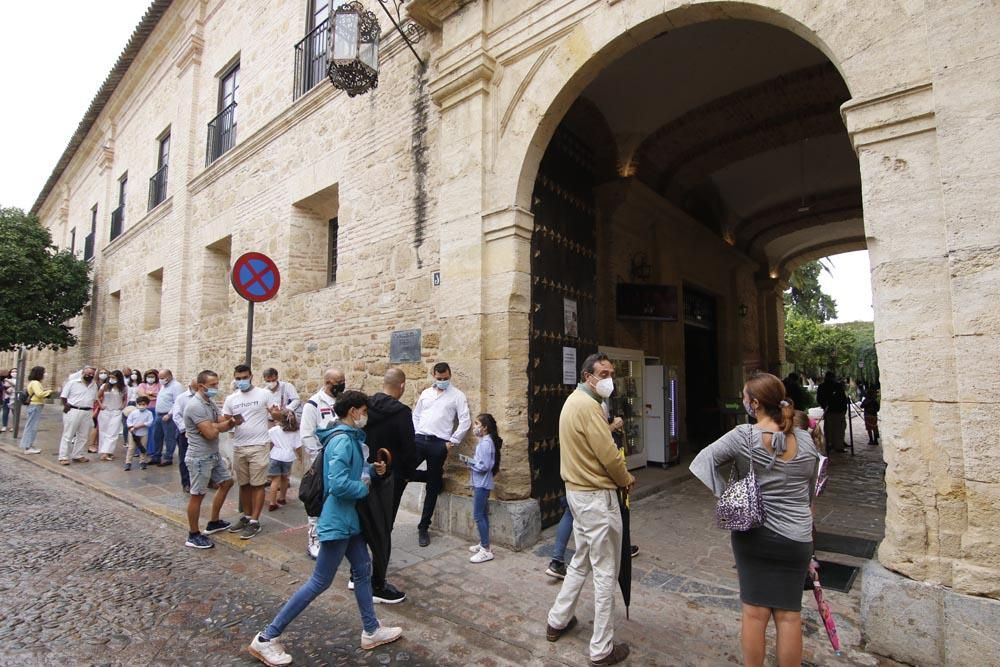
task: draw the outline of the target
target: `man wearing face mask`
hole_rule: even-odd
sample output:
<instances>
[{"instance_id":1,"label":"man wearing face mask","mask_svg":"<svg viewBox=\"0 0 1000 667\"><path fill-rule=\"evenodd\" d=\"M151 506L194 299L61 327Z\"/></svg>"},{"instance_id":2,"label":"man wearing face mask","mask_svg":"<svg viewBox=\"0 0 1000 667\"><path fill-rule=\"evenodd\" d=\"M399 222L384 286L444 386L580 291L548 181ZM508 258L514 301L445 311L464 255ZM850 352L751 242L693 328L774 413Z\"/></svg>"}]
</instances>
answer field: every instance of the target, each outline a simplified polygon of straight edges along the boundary
<instances>
[{"instance_id":1,"label":"man wearing face mask","mask_svg":"<svg viewBox=\"0 0 1000 667\"><path fill-rule=\"evenodd\" d=\"M575 607L587 575L592 571L594 586L594 620L590 648L591 665L611 665L623 661L629 654L628 644L614 644L614 593L619 571L623 526L616 488L631 489L635 481L614 443L601 404L613 391L614 366L605 354L591 354L581 367L581 382L565 402L559 419L560 471L566 487L566 499L573 516L576 552L568 567L561 589L548 615L546 633L548 641L556 641L576 624Z\"/></svg>"},{"instance_id":2,"label":"man wearing face mask","mask_svg":"<svg viewBox=\"0 0 1000 667\"><path fill-rule=\"evenodd\" d=\"M69 465L71 457L73 462L85 463L90 459L83 454L92 425L92 409L97 398L98 384L94 382L96 369L91 366L85 366L78 379L68 381L60 394L63 405L63 428L59 452L59 464Z\"/></svg>"},{"instance_id":3,"label":"man wearing face mask","mask_svg":"<svg viewBox=\"0 0 1000 667\"><path fill-rule=\"evenodd\" d=\"M460 444L471 426L471 418L465 394L450 384L451 373L449 365L443 361L433 367L434 384L422 392L413 410L413 421L415 432L416 457L414 467L427 460L427 470L414 470L410 481L425 482L425 496L421 518L418 524L418 544L423 547L430 545L429 529L438 496L443 486L443 472L449 449Z\"/></svg>"},{"instance_id":4,"label":"man wearing face mask","mask_svg":"<svg viewBox=\"0 0 1000 667\"><path fill-rule=\"evenodd\" d=\"M178 396L185 391L183 385L174 378L171 369L161 369L159 373L160 390L158 394L155 409L156 414L153 427L154 435L151 441L155 444L150 447L149 455L151 462L159 466L164 467L172 465L174 451L177 445L177 428L170 415L171 411Z\"/></svg>"},{"instance_id":5,"label":"man wearing face mask","mask_svg":"<svg viewBox=\"0 0 1000 667\"><path fill-rule=\"evenodd\" d=\"M298 393L294 386L287 382L280 380L278 371L274 368L269 368L264 371L265 388L274 394L276 403L279 408L291 410L300 421L303 407Z\"/></svg>"},{"instance_id":6,"label":"man wearing face mask","mask_svg":"<svg viewBox=\"0 0 1000 667\"><path fill-rule=\"evenodd\" d=\"M188 402L198 393L198 384L196 378L188 384L188 389L180 394L174 402L170 415L178 431L177 441L178 449L179 471L183 492L188 493L190 488L190 474L185 462L188 445L184 423L184 411Z\"/></svg>"},{"instance_id":7,"label":"man wearing face mask","mask_svg":"<svg viewBox=\"0 0 1000 667\"><path fill-rule=\"evenodd\" d=\"M316 435L317 430L330 428L338 420L334 408L336 397L346 390L345 374L338 368L330 368L325 371L323 378L323 388L312 396L303 406L299 432L303 447L308 457L310 467L322 447ZM318 557L320 546L316 531L318 516L308 516L308 532L307 553L314 560Z\"/></svg>"},{"instance_id":8,"label":"man wearing face mask","mask_svg":"<svg viewBox=\"0 0 1000 667\"><path fill-rule=\"evenodd\" d=\"M225 399L222 414L236 418L236 425L233 441L233 466L240 495L240 505L245 513L228 531L240 534L240 539L249 540L261 531L259 520L264 504L266 487L268 483L267 471L270 465L269 410L276 400L270 391L252 385L252 373L249 366L242 364L235 367L234 378L237 390Z\"/></svg>"}]
</instances>

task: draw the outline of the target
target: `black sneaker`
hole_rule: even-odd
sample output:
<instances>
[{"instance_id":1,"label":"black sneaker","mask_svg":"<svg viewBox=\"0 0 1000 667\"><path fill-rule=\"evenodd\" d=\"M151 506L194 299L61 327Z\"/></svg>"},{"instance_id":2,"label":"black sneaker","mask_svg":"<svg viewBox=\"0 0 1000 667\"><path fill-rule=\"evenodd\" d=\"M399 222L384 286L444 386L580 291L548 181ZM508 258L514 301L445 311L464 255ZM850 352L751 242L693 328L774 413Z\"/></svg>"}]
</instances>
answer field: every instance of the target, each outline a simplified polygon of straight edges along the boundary
<instances>
[{"instance_id":1,"label":"black sneaker","mask_svg":"<svg viewBox=\"0 0 1000 667\"><path fill-rule=\"evenodd\" d=\"M631 550L630 554L633 559L639 555L640 550L638 545L631 545Z\"/></svg>"},{"instance_id":2,"label":"black sneaker","mask_svg":"<svg viewBox=\"0 0 1000 667\"><path fill-rule=\"evenodd\" d=\"M213 534L224 530L230 527L230 522L219 519L221 520L211 521L205 527L204 534Z\"/></svg>"},{"instance_id":3,"label":"black sneaker","mask_svg":"<svg viewBox=\"0 0 1000 667\"><path fill-rule=\"evenodd\" d=\"M243 529L240 534L240 540L249 540L258 534L261 530L261 526L259 522L255 521L248 521L247 525Z\"/></svg>"},{"instance_id":4,"label":"black sneaker","mask_svg":"<svg viewBox=\"0 0 1000 667\"><path fill-rule=\"evenodd\" d=\"M559 579L564 579L567 571L565 563L553 559L545 571L546 575Z\"/></svg>"},{"instance_id":5,"label":"black sneaker","mask_svg":"<svg viewBox=\"0 0 1000 667\"><path fill-rule=\"evenodd\" d=\"M197 534L189 535L185 543L185 546L198 549L209 549L214 547L214 542L204 535L199 533Z\"/></svg>"},{"instance_id":6,"label":"black sneaker","mask_svg":"<svg viewBox=\"0 0 1000 667\"><path fill-rule=\"evenodd\" d=\"M131 465L130 463L126 463L123 468L124 471L130 471L131 469Z\"/></svg>"},{"instance_id":7,"label":"black sneaker","mask_svg":"<svg viewBox=\"0 0 1000 667\"><path fill-rule=\"evenodd\" d=\"M237 523L231 525L228 530L232 533L240 533L249 525L250 521L249 517L244 515L239 519Z\"/></svg>"},{"instance_id":8,"label":"black sneaker","mask_svg":"<svg viewBox=\"0 0 1000 667\"><path fill-rule=\"evenodd\" d=\"M143 470L146 470L148 464L144 462L140 464L140 468Z\"/></svg>"},{"instance_id":9,"label":"black sneaker","mask_svg":"<svg viewBox=\"0 0 1000 667\"><path fill-rule=\"evenodd\" d=\"M430 538L427 529L422 530L418 529L418 543L420 547L425 547L429 546L430 542Z\"/></svg>"},{"instance_id":10,"label":"black sneaker","mask_svg":"<svg viewBox=\"0 0 1000 667\"><path fill-rule=\"evenodd\" d=\"M390 604L396 604L404 601L406 596L403 592L398 590L391 583L386 583L382 589L373 590L373 600L375 603Z\"/></svg>"}]
</instances>

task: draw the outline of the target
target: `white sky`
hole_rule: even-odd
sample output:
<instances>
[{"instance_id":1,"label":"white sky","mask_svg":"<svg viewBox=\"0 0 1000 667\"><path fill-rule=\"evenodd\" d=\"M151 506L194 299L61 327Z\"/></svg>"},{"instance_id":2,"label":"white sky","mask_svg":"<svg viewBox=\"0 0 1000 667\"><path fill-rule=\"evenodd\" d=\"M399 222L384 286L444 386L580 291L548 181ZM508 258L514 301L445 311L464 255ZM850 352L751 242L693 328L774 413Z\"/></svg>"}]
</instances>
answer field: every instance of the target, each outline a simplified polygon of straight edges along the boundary
<instances>
[{"instance_id":1,"label":"white sky","mask_svg":"<svg viewBox=\"0 0 1000 667\"><path fill-rule=\"evenodd\" d=\"M0 107L0 205L30 209L101 84L110 71L151 0L102 0L95 2L76 0L54 0L47 2L19 0L1 0L0 9L0 81L4 99Z\"/></svg>"},{"instance_id":2,"label":"white sky","mask_svg":"<svg viewBox=\"0 0 1000 667\"><path fill-rule=\"evenodd\" d=\"M820 272L820 284L823 291L832 296L837 304L838 317L832 322L873 321L874 317L872 302L869 259L867 251L857 251L833 256L826 260L831 268L831 275L824 271Z\"/></svg>"},{"instance_id":3,"label":"white sky","mask_svg":"<svg viewBox=\"0 0 1000 667\"><path fill-rule=\"evenodd\" d=\"M30 209L91 101L150 3L146 0L103 0L99 3L64 0L46 2L0 1L0 72L4 101L0 106L0 205ZM820 274L821 287L837 301L838 321L873 320L868 253L861 251L831 257L832 275Z\"/></svg>"}]
</instances>

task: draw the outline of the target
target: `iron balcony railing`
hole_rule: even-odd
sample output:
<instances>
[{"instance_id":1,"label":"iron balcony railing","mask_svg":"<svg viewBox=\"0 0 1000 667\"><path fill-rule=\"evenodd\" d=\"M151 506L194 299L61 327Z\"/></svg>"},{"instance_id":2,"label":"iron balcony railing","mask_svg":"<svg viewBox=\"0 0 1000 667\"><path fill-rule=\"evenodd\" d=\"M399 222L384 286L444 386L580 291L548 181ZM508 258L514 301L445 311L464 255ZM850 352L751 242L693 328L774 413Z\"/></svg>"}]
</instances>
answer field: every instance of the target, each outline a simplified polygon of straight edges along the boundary
<instances>
[{"instance_id":1,"label":"iron balcony railing","mask_svg":"<svg viewBox=\"0 0 1000 667\"><path fill-rule=\"evenodd\" d=\"M152 210L166 199L167 184L168 166L165 164L156 171L149 181L149 191L148 210Z\"/></svg>"},{"instance_id":2,"label":"iron balcony railing","mask_svg":"<svg viewBox=\"0 0 1000 667\"><path fill-rule=\"evenodd\" d=\"M85 238L84 249L84 260L89 261L93 259L94 255L94 232L90 232Z\"/></svg>"},{"instance_id":3,"label":"iron balcony railing","mask_svg":"<svg viewBox=\"0 0 1000 667\"><path fill-rule=\"evenodd\" d=\"M122 234L123 229L125 205L123 203L112 212L111 219L110 240L112 241Z\"/></svg>"},{"instance_id":4,"label":"iron balcony railing","mask_svg":"<svg viewBox=\"0 0 1000 667\"><path fill-rule=\"evenodd\" d=\"M222 110L219 114L208 123L208 135L206 155L206 166L211 164L235 145L237 125L236 116L237 103L233 102Z\"/></svg>"},{"instance_id":5,"label":"iron balcony railing","mask_svg":"<svg viewBox=\"0 0 1000 667\"><path fill-rule=\"evenodd\" d=\"M308 91L327 76L328 56L329 19L322 22L295 45L295 80L293 100L297 99Z\"/></svg>"}]
</instances>

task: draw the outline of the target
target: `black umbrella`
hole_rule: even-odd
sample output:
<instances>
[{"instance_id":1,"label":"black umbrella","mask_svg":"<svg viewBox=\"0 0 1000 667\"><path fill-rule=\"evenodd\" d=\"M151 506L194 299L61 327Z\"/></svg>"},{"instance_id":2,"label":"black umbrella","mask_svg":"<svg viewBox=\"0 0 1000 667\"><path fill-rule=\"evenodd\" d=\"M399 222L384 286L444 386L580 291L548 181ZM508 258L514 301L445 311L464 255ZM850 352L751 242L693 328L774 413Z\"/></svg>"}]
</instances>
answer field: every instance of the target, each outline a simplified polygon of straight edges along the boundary
<instances>
[{"instance_id":1,"label":"black umbrella","mask_svg":"<svg viewBox=\"0 0 1000 667\"><path fill-rule=\"evenodd\" d=\"M618 580L626 609L626 617L629 618L629 608L631 596L632 568L631 557L630 512L628 505L628 492L619 488L617 492L622 518L622 530L621 561Z\"/></svg>"},{"instance_id":2,"label":"black umbrella","mask_svg":"<svg viewBox=\"0 0 1000 667\"><path fill-rule=\"evenodd\" d=\"M373 572L386 572L391 549L391 543L394 483L391 470L392 456L387 449L382 448L377 451L375 459L386 463L387 472L383 477L376 476L372 477L368 495L357 503L357 510L363 536L372 553Z\"/></svg>"}]
</instances>

